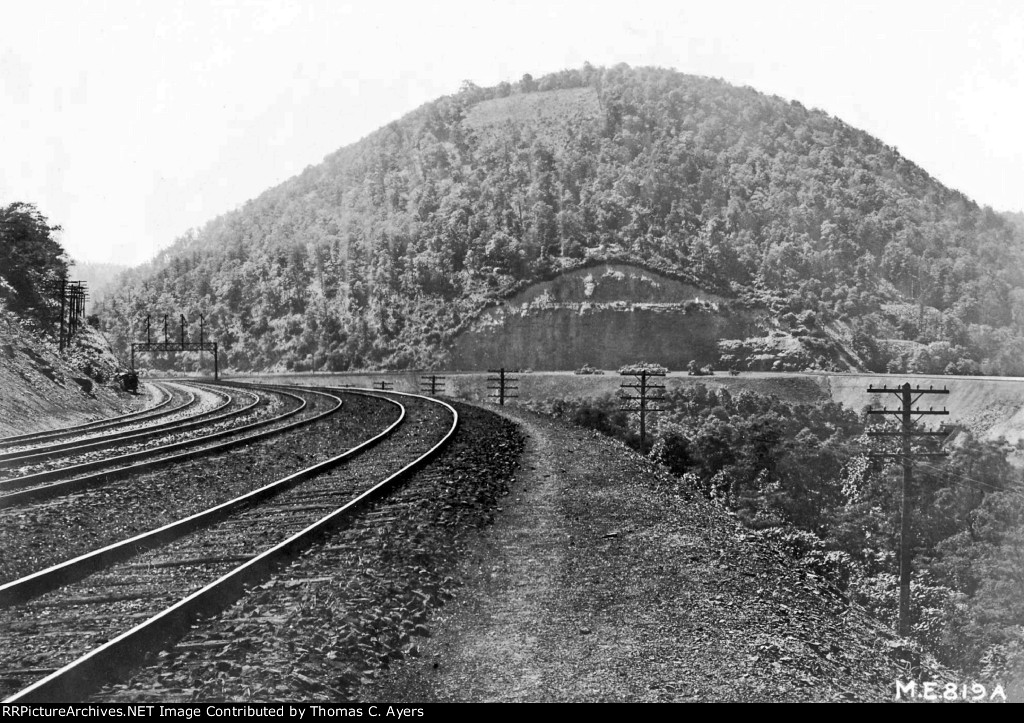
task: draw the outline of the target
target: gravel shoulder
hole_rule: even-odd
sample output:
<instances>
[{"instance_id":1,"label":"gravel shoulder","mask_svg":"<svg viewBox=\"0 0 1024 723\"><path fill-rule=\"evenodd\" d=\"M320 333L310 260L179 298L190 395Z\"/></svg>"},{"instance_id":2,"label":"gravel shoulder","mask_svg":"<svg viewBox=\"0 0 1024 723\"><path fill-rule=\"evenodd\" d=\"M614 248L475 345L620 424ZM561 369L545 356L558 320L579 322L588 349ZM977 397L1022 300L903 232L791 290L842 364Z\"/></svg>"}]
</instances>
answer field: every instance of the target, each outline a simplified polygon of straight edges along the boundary
<instances>
[{"instance_id":1,"label":"gravel shoulder","mask_svg":"<svg viewBox=\"0 0 1024 723\"><path fill-rule=\"evenodd\" d=\"M399 661L359 691L360 700L381 702L484 701L881 701L894 699L896 679L907 679L913 652L824 581L806 573L786 554L747 539L741 527L722 509L680 488L677 480L615 440L513 409L502 413L519 424L527 439L520 472L493 525L476 535L455 576L463 583L452 602L430 616L431 637L420 645L422 656ZM949 673L925 662L920 675L923 680L951 680Z\"/></svg>"}]
</instances>

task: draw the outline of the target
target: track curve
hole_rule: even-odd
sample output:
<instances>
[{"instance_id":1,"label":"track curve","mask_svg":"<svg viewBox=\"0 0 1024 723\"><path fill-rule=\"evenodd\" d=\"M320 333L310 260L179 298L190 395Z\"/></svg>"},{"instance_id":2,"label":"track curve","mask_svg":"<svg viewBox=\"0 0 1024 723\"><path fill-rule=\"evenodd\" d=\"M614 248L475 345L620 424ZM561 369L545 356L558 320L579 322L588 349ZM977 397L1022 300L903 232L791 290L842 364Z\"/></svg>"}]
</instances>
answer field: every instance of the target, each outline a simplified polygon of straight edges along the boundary
<instances>
[{"instance_id":1,"label":"track curve","mask_svg":"<svg viewBox=\"0 0 1024 723\"><path fill-rule=\"evenodd\" d=\"M388 393L418 407L411 419L405 416L384 432L318 466L319 474L310 471L281 482L284 488L275 493L258 489L249 502L236 502L224 521L164 548L148 553L128 567L157 577L137 584L140 588L166 590L169 584L160 571L190 569L192 578L197 564L209 565L205 576L220 576L121 635L111 636L105 632L106 643L12 697L11 701L74 699L114 674L111 667L122 670L129 659L139 662L138 651L179 635L197 615L208 614L244 592L246 587L267 576L320 536L349 519L371 502L385 495L396 482L437 453L450 439L458 425L458 413L449 404L417 396ZM59 590L2 612L12 629L19 629L28 639L39 638L26 618L35 618L41 606L52 611L87 603L79 597L77 602L63 605L46 600L59 594ZM126 600L115 600L116 595L90 595L99 607L88 614L88 620L109 620L111 608L123 608ZM245 541L234 539L242 531L250 531L272 544L261 552L252 554ZM351 457L364 467L357 481L345 478ZM424 411L429 406L451 416L451 425L439 432L438 411ZM384 441L388 449L369 457L359 452ZM195 550L216 549L212 559L200 563ZM114 574L114 587L123 590L132 586ZM225 572L223 568L241 557L246 562ZM140 597L128 594L137 615ZM67 589L77 589L98 576L94 575ZM261 494L273 500L253 505ZM328 468L340 465L339 472L321 474ZM159 561L152 556L170 555L175 559ZM270 516L274 523L259 525L259 520ZM363 392L364 396L383 397L379 393ZM14 590L25 583L5 587ZM234 540L230 549L224 540ZM102 572L100 578L113 573Z\"/></svg>"}]
</instances>

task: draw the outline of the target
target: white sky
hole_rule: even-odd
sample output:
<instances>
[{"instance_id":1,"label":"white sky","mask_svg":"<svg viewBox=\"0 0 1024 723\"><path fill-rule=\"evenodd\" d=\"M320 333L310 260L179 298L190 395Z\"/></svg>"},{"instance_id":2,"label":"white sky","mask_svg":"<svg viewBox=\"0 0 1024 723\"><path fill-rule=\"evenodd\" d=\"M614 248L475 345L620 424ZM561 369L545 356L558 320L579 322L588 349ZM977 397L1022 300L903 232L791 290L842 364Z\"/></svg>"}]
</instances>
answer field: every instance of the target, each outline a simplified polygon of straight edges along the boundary
<instances>
[{"instance_id":1,"label":"white sky","mask_svg":"<svg viewBox=\"0 0 1024 723\"><path fill-rule=\"evenodd\" d=\"M187 230L230 210L427 101L456 91L466 78L482 86L582 65L653 65L714 77L817 107L882 139L944 183L997 210L1024 210L1024 4L1018 0L753 1L699 0L606 2L602 0L408 1L266 0L262 2L7 0L0 12L0 203L28 201L64 229L62 242L76 260L141 262Z\"/></svg>"}]
</instances>

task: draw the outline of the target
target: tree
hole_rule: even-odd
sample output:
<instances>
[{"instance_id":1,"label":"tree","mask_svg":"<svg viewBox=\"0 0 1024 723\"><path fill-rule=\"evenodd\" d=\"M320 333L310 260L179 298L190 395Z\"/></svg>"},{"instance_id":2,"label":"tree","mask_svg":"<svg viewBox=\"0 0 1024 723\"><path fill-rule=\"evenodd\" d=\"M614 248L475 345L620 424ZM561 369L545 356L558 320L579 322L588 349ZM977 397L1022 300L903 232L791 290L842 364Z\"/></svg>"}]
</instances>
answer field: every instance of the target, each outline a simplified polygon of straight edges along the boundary
<instances>
[{"instance_id":1,"label":"tree","mask_svg":"<svg viewBox=\"0 0 1024 723\"><path fill-rule=\"evenodd\" d=\"M60 227L51 225L33 204L16 202L0 208L0 296L10 310L21 316L47 327L57 321L59 314L59 282L67 276L69 260L63 248L53 235Z\"/></svg>"}]
</instances>

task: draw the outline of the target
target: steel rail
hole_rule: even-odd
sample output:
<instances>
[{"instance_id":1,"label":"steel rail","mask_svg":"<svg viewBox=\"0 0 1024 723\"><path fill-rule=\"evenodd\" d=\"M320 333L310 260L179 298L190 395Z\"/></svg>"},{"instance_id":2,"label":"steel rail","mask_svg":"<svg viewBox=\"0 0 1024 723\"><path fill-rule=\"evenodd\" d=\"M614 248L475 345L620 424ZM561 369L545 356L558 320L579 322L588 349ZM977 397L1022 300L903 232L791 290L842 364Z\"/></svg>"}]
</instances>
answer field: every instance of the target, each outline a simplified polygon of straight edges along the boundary
<instances>
[{"instance_id":1,"label":"steel rail","mask_svg":"<svg viewBox=\"0 0 1024 723\"><path fill-rule=\"evenodd\" d=\"M151 382L154 387L160 390L165 397L154 406L117 416L80 424L46 431L29 433L0 438L0 448L23 444L54 437L68 436L86 431L133 422L152 414L172 402L173 396L162 383Z\"/></svg>"},{"instance_id":2,"label":"steel rail","mask_svg":"<svg viewBox=\"0 0 1024 723\"><path fill-rule=\"evenodd\" d=\"M197 619L217 614L244 594L247 589L262 582L279 568L296 559L298 555L326 533L340 526L373 502L384 497L404 478L436 456L452 438L458 426L458 413L452 406L440 400L409 393L389 392L388 394L421 399L447 408L452 415L452 424L444 436L423 454L337 509L136 626L110 640L8 698L4 703L29 703L79 700L103 684L120 678L147 659L148 654L185 635ZM346 389L347 392L387 399L385 395L367 390ZM386 431L359 446L363 447L390 432ZM341 461L336 458L320 465Z\"/></svg>"},{"instance_id":3,"label":"steel rail","mask_svg":"<svg viewBox=\"0 0 1024 723\"><path fill-rule=\"evenodd\" d=\"M333 413L341 406L341 400L335 397L338 405L316 415L278 428L205 447L190 450L157 459L149 459L153 454L199 446L221 438L264 427L294 416L306 408L307 402L296 395L281 389L274 389L277 393L292 397L301 403L294 409L271 418L217 432L197 439L187 440L151 449L73 466L0 481L0 491L11 489L16 491L0 496L0 508L54 497L158 466L186 461L203 455L222 452L265 437L297 428ZM81 477L36 487L32 485L79 472L85 472L116 463L139 459L143 460L127 466L103 470Z\"/></svg>"},{"instance_id":4,"label":"steel rail","mask_svg":"<svg viewBox=\"0 0 1024 723\"><path fill-rule=\"evenodd\" d=\"M82 452L114 447L168 433L180 432L244 414L253 409L259 402L258 395L249 405L217 415L235 401L228 393L213 388L213 393L223 397L224 401L212 409L180 419L172 420L155 425L131 430L121 433L110 434L51 446L42 451L31 450L0 454L0 467L8 467L17 464L32 464L61 456L68 456ZM195 385L205 389L206 385Z\"/></svg>"},{"instance_id":5,"label":"steel rail","mask_svg":"<svg viewBox=\"0 0 1024 723\"><path fill-rule=\"evenodd\" d=\"M400 410L399 418L379 434L334 457L208 509L155 529L109 545L10 582L0 585L0 608L19 603L82 578L113 563L167 543L187 533L218 521L242 506L266 499L336 465L347 458L372 446L396 429L405 418L405 407L393 401Z\"/></svg>"},{"instance_id":6,"label":"steel rail","mask_svg":"<svg viewBox=\"0 0 1024 723\"><path fill-rule=\"evenodd\" d=\"M185 401L154 416L156 418L172 415L185 410L199 400L193 390L183 388L181 385L174 384L170 385L186 395ZM40 449L47 450L54 449L63 445L48 445L44 443L9 452L0 454L0 463L9 459L17 459L21 456L25 456L37 453ZM98 430L93 429L58 435L58 439L63 437L76 436ZM145 419L134 419L129 422L123 422L113 426L120 426L124 424L134 424L140 421L145 421ZM82 439L65 444L76 444L81 443ZM104 436L116 436L119 432L114 432Z\"/></svg>"}]
</instances>

